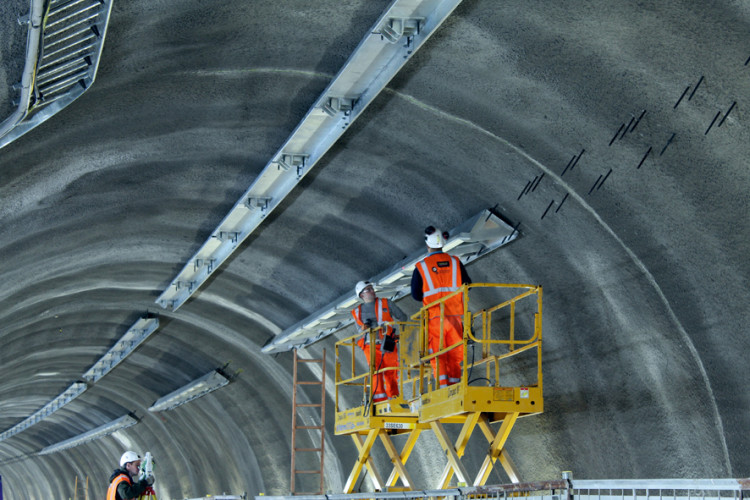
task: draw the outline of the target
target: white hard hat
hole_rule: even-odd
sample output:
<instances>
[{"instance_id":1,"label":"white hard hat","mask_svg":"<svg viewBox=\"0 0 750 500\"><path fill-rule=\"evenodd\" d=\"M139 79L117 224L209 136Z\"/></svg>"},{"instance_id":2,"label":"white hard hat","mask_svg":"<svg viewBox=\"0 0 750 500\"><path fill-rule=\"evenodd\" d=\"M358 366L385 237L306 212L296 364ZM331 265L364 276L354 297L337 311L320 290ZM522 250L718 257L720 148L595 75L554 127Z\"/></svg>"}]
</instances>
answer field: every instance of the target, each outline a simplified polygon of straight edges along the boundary
<instances>
[{"instance_id":1,"label":"white hard hat","mask_svg":"<svg viewBox=\"0 0 750 500\"><path fill-rule=\"evenodd\" d=\"M357 297L359 297L362 291L369 286L371 287L372 285L373 284L368 281L360 281L356 284L355 289L355 293Z\"/></svg>"},{"instance_id":2,"label":"white hard hat","mask_svg":"<svg viewBox=\"0 0 750 500\"><path fill-rule=\"evenodd\" d=\"M444 234L442 230L430 226L428 229L432 229L432 232L428 233L427 230L425 236L425 241L428 247L433 248L442 248L445 244L445 239L443 235Z\"/></svg>"},{"instance_id":3,"label":"white hard hat","mask_svg":"<svg viewBox=\"0 0 750 500\"><path fill-rule=\"evenodd\" d=\"M128 463L140 460L140 456L134 452L132 451L126 451L121 457L120 462L120 466L123 467Z\"/></svg>"}]
</instances>

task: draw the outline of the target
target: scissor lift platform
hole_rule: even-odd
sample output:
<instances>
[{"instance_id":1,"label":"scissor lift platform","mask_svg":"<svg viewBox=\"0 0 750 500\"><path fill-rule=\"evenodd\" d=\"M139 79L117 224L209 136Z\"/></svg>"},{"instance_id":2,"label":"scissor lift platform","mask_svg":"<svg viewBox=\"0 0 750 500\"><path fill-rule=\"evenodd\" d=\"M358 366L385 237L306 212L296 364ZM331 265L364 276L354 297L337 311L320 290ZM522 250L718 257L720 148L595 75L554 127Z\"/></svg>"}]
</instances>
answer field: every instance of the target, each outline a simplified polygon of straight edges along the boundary
<instances>
[{"instance_id":1,"label":"scissor lift platform","mask_svg":"<svg viewBox=\"0 0 750 500\"><path fill-rule=\"evenodd\" d=\"M492 422L503 420L506 414L517 413L521 416L537 414L543 412L542 386L518 387L490 387L464 386L460 383L449 387L442 388L421 397L418 401L414 402L411 406L418 406L418 421L423 422L430 422L436 420L444 420L467 413L479 412L489 414Z\"/></svg>"},{"instance_id":2,"label":"scissor lift platform","mask_svg":"<svg viewBox=\"0 0 750 500\"><path fill-rule=\"evenodd\" d=\"M363 467L367 468L376 491L410 490L415 487L405 465L422 431L432 429L448 459L436 489L448 488L454 474L459 484L484 485L495 463L499 462L512 482L520 481L515 466L504 447L510 432L519 417L542 413L544 409L541 362L542 320L541 287L528 285L475 284L463 286L458 292L464 295L464 357L461 381L451 386L438 388L432 375L431 359L459 345L447 346L438 353L428 354L426 334L427 312L423 309L409 322L391 324L400 331L399 352L399 374L400 396L383 402L368 404L372 397L371 382L378 374L372 357L367 371L357 373L354 347L360 334L338 341L336 347L336 414L335 435L351 435L359 453L345 487L345 493L351 493ZM480 470L472 479L460 460L476 426L480 429L490 445ZM393 470L384 482L369 454L379 437L393 463ZM469 311L470 291L478 293L476 302L487 301L488 291L511 296L473 313ZM343 409L343 392L353 386L361 392L362 404ZM454 443L444 428L450 424L461 424L461 429ZM393 444L390 436L409 434L400 452ZM352 369L349 377L341 377L341 361L346 358ZM369 334L373 343L378 332L371 328ZM525 356L524 361L513 366L520 356ZM526 378L525 383L507 383ZM514 373L515 367L526 373ZM399 478L404 486L395 486ZM499 422L496 432L491 425ZM474 355L478 348L478 360Z\"/></svg>"},{"instance_id":3,"label":"scissor lift platform","mask_svg":"<svg viewBox=\"0 0 750 500\"><path fill-rule=\"evenodd\" d=\"M384 402L360 406L336 413L336 435L346 434L350 435L359 452L358 456L345 486L345 492L351 493L363 467L367 468L371 480L379 491L392 489L400 477L406 489L412 489L414 483L405 467L405 463L421 431L429 429L429 424L418 422L418 414L399 396ZM370 451L379 437L394 466L388 478L384 481L370 456ZM391 439L392 435L409 434L407 445L399 452Z\"/></svg>"},{"instance_id":4,"label":"scissor lift platform","mask_svg":"<svg viewBox=\"0 0 750 500\"><path fill-rule=\"evenodd\" d=\"M383 402L374 404L372 408L368 405L364 405L337 412L336 417L335 431L336 435L367 432L371 429L382 429L395 431L391 433L400 433L397 431L406 431L416 428L418 413L410 408L409 404L399 397Z\"/></svg>"}]
</instances>

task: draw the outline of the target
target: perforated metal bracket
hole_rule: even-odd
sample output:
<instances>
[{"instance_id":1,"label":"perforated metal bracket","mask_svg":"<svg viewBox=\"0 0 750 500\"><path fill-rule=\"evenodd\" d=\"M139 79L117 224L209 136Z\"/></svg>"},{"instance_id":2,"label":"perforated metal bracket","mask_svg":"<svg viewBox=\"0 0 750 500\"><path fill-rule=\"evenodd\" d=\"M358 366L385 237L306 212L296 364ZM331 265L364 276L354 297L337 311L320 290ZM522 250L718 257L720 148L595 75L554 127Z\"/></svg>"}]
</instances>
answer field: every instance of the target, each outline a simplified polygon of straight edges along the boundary
<instances>
[{"instance_id":1,"label":"perforated metal bracket","mask_svg":"<svg viewBox=\"0 0 750 500\"><path fill-rule=\"evenodd\" d=\"M344 113L344 116L348 116L354 108L356 106L358 98L337 97L329 96L321 109L329 116L333 117L340 113Z\"/></svg>"},{"instance_id":2,"label":"perforated metal bracket","mask_svg":"<svg viewBox=\"0 0 750 500\"><path fill-rule=\"evenodd\" d=\"M205 266L207 267L207 272L212 272L216 259L201 259L199 258L194 260L194 270L197 270Z\"/></svg>"},{"instance_id":3,"label":"perforated metal bracket","mask_svg":"<svg viewBox=\"0 0 750 500\"><path fill-rule=\"evenodd\" d=\"M235 231L220 231L212 235L215 238L222 242L227 241L234 243L238 241L239 232Z\"/></svg>"},{"instance_id":4,"label":"perforated metal bracket","mask_svg":"<svg viewBox=\"0 0 750 500\"><path fill-rule=\"evenodd\" d=\"M380 27L380 33L383 38L389 42L395 44L403 37L410 38L420 32L420 29L424 22L424 18L390 18Z\"/></svg>"},{"instance_id":5,"label":"perforated metal bracket","mask_svg":"<svg viewBox=\"0 0 750 500\"><path fill-rule=\"evenodd\" d=\"M248 197L245 205L248 209L253 210L260 208L263 211L267 210L269 204L272 198L268 197Z\"/></svg>"},{"instance_id":6,"label":"perforated metal bracket","mask_svg":"<svg viewBox=\"0 0 750 500\"><path fill-rule=\"evenodd\" d=\"M451 230L448 240L443 247L444 251L460 258L463 263L467 264L509 243L519 237L518 226L514 227L501 216L492 210L484 210ZM297 347L309 345L347 326L352 323L351 308L358 303L358 299L353 293L349 293L315 312L300 322L283 331L262 348L262 352L267 353L283 352ZM409 293L412 273L417 262L426 256L424 248L407 257L383 272L369 279L380 296L386 296L396 301Z\"/></svg>"},{"instance_id":7,"label":"perforated metal bracket","mask_svg":"<svg viewBox=\"0 0 750 500\"><path fill-rule=\"evenodd\" d=\"M287 140L271 158L251 186L247 189L198 251L185 265L173 281L196 281L196 286L192 292L169 285L156 300L157 304L176 310L207 280L212 271L206 268L194 269L192 263L197 259L214 259L216 267L220 266L281 202L291 192L392 79L409 59L439 27L462 0L394 0L368 31L358 47L317 100ZM221 232L238 232L237 241L228 242L214 236ZM395 44L406 36L406 44Z\"/></svg>"},{"instance_id":8,"label":"perforated metal bracket","mask_svg":"<svg viewBox=\"0 0 750 500\"><path fill-rule=\"evenodd\" d=\"M278 167L284 170L289 170L293 167L304 167L307 159L310 156L306 154L282 154L280 158L277 161Z\"/></svg>"}]
</instances>

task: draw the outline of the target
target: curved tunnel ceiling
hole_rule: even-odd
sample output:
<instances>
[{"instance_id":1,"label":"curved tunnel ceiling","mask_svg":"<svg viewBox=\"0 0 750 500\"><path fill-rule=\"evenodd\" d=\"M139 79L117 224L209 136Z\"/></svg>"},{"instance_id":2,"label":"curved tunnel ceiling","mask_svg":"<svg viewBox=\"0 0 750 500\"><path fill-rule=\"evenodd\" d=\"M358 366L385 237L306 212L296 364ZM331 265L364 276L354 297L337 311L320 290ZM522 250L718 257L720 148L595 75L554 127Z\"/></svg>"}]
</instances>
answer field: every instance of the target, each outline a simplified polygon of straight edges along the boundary
<instances>
[{"instance_id":1,"label":"curved tunnel ceiling","mask_svg":"<svg viewBox=\"0 0 750 500\"><path fill-rule=\"evenodd\" d=\"M357 280L374 275L420 249L420 232L428 223L452 227L490 206L520 229L522 237L468 267L474 281L543 284L545 413L519 421L507 445L524 481L550 479L571 468L578 478L749 476L750 393L745 384L749 290L750 135L747 122L750 87L750 5L741 1L568 2L465 0L284 202L189 301L174 313L153 304L286 139L390 2L381 1L115 2L96 83L76 103L0 151L0 433L23 421L75 382L146 312L159 313L160 327L119 366L51 417L0 443L0 470L6 499L73 497L74 477L90 478L89 494L103 496L107 480L123 449L150 450L157 458L157 492L162 499L222 493L283 494L289 491L291 407L291 353L269 356L259 351L273 337L349 291ZM166 413L147 412L156 399L225 364L235 378L228 386ZM350 440L327 434L326 488L339 492L356 453ZM75 448L40 457L37 451L130 413L142 419L137 425ZM3 35L3 112L9 106L24 44ZM409 469L427 485L443 468L433 443L410 458ZM23 12L26 2L9 1L0 6L4 35ZM302 352L314 358L334 341L328 338ZM418 308L408 297L398 303L409 313Z\"/></svg>"}]
</instances>

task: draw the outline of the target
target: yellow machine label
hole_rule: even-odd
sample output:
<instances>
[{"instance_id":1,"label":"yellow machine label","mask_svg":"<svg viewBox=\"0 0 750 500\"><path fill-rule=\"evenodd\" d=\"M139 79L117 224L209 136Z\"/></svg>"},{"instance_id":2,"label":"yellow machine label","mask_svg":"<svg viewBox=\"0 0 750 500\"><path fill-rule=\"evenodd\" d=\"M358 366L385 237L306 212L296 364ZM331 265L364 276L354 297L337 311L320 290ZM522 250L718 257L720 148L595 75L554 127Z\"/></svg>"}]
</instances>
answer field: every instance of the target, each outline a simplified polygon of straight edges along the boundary
<instances>
[{"instance_id":1,"label":"yellow machine label","mask_svg":"<svg viewBox=\"0 0 750 500\"><path fill-rule=\"evenodd\" d=\"M411 423L391 422L384 422L384 428L387 429L414 429L416 428L415 424Z\"/></svg>"},{"instance_id":2,"label":"yellow machine label","mask_svg":"<svg viewBox=\"0 0 750 500\"><path fill-rule=\"evenodd\" d=\"M495 388L493 391L493 401L513 401L513 388ZM527 398L528 396L528 388L527 391Z\"/></svg>"}]
</instances>

